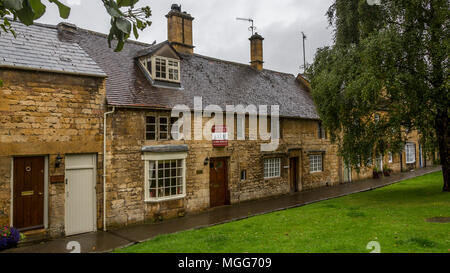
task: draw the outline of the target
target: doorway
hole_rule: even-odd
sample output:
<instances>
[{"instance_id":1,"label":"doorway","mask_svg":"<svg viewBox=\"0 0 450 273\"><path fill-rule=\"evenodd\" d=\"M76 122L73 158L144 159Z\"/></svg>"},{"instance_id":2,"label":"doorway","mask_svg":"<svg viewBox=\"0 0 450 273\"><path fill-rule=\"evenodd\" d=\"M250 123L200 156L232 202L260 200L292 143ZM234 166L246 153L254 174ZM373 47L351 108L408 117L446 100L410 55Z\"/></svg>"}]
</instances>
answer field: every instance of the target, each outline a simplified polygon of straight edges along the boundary
<instances>
[{"instance_id":1,"label":"doorway","mask_svg":"<svg viewBox=\"0 0 450 273\"><path fill-rule=\"evenodd\" d=\"M297 157L292 157L294 158L290 158L290 186L291 192L298 192L298 181L299 173L298 169L299 158Z\"/></svg>"},{"instance_id":2,"label":"doorway","mask_svg":"<svg viewBox=\"0 0 450 273\"><path fill-rule=\"evenodd\" d=\"M96 154L88 154L86 155L66 155L65 161L66 165L66 184L65 188L66 198L65 202L66 206L65 221L65 231L66 235L71 235L91 232L96 230L96 215L95 211L96 203L95 187L96 183Z\"/></svg>"},{"instance_id":3,"label":"doorway","mask_svg":"<svg viewBox=\"0 0 450 273\"><path fill-rule=\"evenodd\" d=\"M19 158L14 158L13 177L13 226L22 231L44 228L44 209L45 173L45 157L21 157Z\"/></svg>"},{"instance_id":4,"label":"doorway","mask_svg":"<svg viewBox=\"0 0 450 273\"><path fill-rule=\"evenodd\" d=\"M228 177L228 158L211 158L210 161L210 208L227 205L229 204Z\"/></svg>"}]
</instances>

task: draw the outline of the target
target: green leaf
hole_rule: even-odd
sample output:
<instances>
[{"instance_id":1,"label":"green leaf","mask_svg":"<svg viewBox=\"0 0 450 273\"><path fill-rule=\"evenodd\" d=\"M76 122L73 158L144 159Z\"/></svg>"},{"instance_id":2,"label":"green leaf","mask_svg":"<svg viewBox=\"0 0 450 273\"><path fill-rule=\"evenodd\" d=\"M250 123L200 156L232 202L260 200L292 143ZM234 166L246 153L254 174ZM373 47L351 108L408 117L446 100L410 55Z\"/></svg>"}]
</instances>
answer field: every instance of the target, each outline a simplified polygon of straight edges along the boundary
<instances>
[{"instance_id":1,"label":"green leaf","mask_svg":"<svg viewBox=\"0 0 450 273\"><path fill-rule=\"evenodd\" d=\"M61 18L66 19L68 18L70 14L71 8L61 3L60 1L56 0L49 0L49 2L56 4L58 7L60 15Z\"/></svg>"},{"instance_id":2,"label":"green leaf","mask_svg":"<svg viewBox=\"0 0 450 273\"><path fill-rule=\"evenodd\" d=\"M116 18L115 23L116 27L121 31L124 33L129 34L130 34L131 30L131 23L127 20L123 18L119 17L120 18Z\"/></svg>"},{"instance_id":3,"label":"green leaf","mask_svg":"<svg viewBox=\"0 0 450 273\"><path fill-rule=\"evenodd\" d=\"M137 28L136 24L133 23L133 32L136 39L140 38L139 37L138 29Z\"/></svg>"},{"instance_id":4,"label":"green leaf","mask_svg":"<svg viewBox=\"0 0 450 273\"><path fill-rule=\"evenodd\" d=\"M3 3L4 7L17 11L22 9L23 7L23 0L4 0Z\"/></svg>"},{"instance_id":5,"label":"green leaf","mask_svg":"<svg viewBox=\"0 0 450 273\"><path fill-rule=\"evenodd\" d=\"M116 18L124 16L122 15L124 14L120 11L118 5L117 7L117 3L112 0L108 1L110 2L105 2L104 5L108 13L111 17Z\"/></svg>"},{"instance_id":6,"label":"green leaf","mask_svg":"<svg viewBox=\"0 0 450 273\"><path fill-rule=\"evenodd\" d=\"M0 87L2 87L3 86L3 82L0 78Z\"/></svg>"},{"instance_id":7,"label":"green leaf","mask_svg":"<svg viewBox=\"0 0 450 273\"><path fill-rule=\"evenodd\" d=\"M36 20L40 18L45 12L46 10L46 6L41 3L41 0L28 0L28 2L30 6L34 13L34 20Z\"/></svg>"},{"instance_id":8,"label":"green leaf","mask_svg":"<svg viewBox=\"0 0 450 273\"><path fill-rule=\"evenodd\" d=\"M144 22L140 21L142 20L136 19L137 28L142 30L144 27L145 27Z\"/></svg>"},{"instance_id":9,"label":"green leaf","mask_svg":"<svg viewBox=\"0 0 450 273\"><path fill-rule=\"evenodd\" d=\"M27 26L32 25L34 20L35 14L31 8L28 4L28 2L24 2L26 3L23 7L23 8L15 12L20 21Z\"/></svg>"},{"instance_id":10,"label":"green leaf","mask_svg":"<svg viewBox=\"0 0 450 273\"><path fill-rule=\"evenodd\" d=\"M117 5L120 7L128 7L133 6L140 0L117 0Z\"/></svg>"},{"instance_id":11,"label":"green leaf","mask_svg":"<svg viewBox=\"0 0 450 273\"><path fill-rule=\"evenodd\" d=\"M122 39L123 40L119 39L116 47L115 52L120 52L123 48L125 43L126 42Z\"/></svg>"}]
</instances>

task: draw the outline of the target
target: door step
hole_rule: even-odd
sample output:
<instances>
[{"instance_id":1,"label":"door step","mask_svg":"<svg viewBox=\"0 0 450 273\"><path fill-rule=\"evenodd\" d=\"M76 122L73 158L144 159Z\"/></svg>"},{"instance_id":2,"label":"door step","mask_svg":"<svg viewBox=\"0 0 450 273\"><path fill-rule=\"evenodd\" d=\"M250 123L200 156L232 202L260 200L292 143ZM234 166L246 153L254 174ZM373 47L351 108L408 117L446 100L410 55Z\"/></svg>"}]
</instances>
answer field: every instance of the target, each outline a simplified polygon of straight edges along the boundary
<instances>
[{"instance_id":1,"label":"door step","mask_svg":"<svg viewBox=\"0 0 450 273\"><path fill-rule=\"evenodd\" d=\"M25 235L25 238L18 243L18 247L28 246L37 244L51 240L50 239L50 237L45 229L41 229L37 230L32 230L21 233Z\"/></svg>"}]
</instances>

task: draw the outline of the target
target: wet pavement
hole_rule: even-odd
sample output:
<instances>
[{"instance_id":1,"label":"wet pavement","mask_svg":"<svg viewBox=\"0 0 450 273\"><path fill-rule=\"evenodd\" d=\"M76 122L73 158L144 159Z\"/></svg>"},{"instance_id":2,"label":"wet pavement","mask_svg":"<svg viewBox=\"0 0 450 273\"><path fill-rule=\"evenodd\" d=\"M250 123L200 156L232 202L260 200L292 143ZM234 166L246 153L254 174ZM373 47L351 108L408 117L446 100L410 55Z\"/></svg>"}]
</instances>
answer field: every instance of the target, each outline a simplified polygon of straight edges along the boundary
<instances>
[{"instance_id":1,"label":"wet pavement","mask_svg":"<svg viewBox=\"0 0 450 273\"><path fill-rule=\"evenodd\" d=\"M233 205L213 209L197 214L189 215L185 217L165 221L160 223L152 224L144 224L127 227L112 231L91 233L73 236L54 240L36 245L12 249L2 252L11 253L69 253L74 247L68 247L68 243L72 242L76 246L78 241L81 253L92 252L109 252L117 248L125 247L133 244L146 241L158 235L173 233L210 226L247 218L253 216L301 206L325 200L360 192L367 191L393 184L407 179L442 170L439 166L438 168L427 168L399 174L394 174L390 177L386 177L381 179L370 179L343 184L331 187L325 187L269 199L251 201Z\"/></svg>"}]
</instances>

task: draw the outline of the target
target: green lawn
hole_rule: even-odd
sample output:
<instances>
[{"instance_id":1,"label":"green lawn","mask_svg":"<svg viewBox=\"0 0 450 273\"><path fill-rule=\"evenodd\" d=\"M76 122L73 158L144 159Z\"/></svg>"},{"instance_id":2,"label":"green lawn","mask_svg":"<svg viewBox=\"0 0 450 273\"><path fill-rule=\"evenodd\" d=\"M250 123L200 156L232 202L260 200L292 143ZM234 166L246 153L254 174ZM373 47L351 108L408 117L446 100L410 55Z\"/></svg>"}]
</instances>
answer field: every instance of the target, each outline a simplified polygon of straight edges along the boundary
<instances>
[{"instance_id":1,"label":"green lawn","mask_svg":"<svg viewBox=\"0 0 450 273\"><path fill-rule=\"evenodd\" d=\"M220 253L242 253L246 252L255 253L265 252L272 253L282 252L309 253L347 252L368 253L366 246L370 241L378 241L381 246L381 252L407 253L430 252L450 253L450 223L428 223L425 219L435 217L450 217L450 194L441 192L443 182L442 172L439 172L405 181L394 185L372 191L321 202L297 208L268 214L212 227L160 236L146 242L122 249L115 252L162 253L180 252L185 253L203 253L207 252Z\"/></svg>"}]
</instances>

